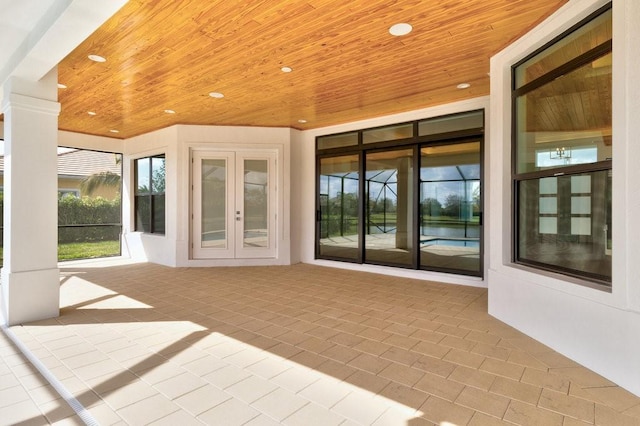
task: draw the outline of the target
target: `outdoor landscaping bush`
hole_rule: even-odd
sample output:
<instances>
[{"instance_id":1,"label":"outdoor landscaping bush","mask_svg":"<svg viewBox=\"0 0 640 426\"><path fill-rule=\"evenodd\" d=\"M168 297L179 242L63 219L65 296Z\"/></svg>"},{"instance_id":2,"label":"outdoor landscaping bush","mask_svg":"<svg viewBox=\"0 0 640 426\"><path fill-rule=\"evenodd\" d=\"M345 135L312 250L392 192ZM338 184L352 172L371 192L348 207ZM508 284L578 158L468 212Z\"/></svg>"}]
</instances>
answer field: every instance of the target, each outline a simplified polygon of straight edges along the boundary
<instances>
[{"instance_id":1,"label":"outdoor landscaping bush","mask_svg":"<svg viewBox=\"0 0 640 426\"><path fill-rule=\"evenodd\" d=\"M67 195L60 198L58 204L59 243L83 242L96 241L118 240L121 229L121 208L119 199L109 200L99 197L94 198L84 197L80 198Z\"/></svg>"}]
</instances>

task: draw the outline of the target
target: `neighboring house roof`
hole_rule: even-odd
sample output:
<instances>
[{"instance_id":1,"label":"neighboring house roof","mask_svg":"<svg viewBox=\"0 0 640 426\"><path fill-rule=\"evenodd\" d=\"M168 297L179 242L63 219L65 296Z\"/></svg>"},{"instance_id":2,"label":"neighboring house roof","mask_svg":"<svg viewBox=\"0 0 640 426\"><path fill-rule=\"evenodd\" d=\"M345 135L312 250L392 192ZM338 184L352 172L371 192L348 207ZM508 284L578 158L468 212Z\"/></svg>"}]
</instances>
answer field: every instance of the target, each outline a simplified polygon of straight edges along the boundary
<instances>
[{"instance_id":1,"label":"neighboring house roof","mask_svg":"<svg viewBox=\"0 0 640 426\"><path fill-rule=\"evenodd\" d=\"M67 177L75 177L82 178L94 174L108 171L120 175L121 173L121 165L116 162L116 155L118 154L86 150L74 150L58 154L58 174ZM4 171L4 156L0 156L0 176Z\"/></svg>"}]
</instances>

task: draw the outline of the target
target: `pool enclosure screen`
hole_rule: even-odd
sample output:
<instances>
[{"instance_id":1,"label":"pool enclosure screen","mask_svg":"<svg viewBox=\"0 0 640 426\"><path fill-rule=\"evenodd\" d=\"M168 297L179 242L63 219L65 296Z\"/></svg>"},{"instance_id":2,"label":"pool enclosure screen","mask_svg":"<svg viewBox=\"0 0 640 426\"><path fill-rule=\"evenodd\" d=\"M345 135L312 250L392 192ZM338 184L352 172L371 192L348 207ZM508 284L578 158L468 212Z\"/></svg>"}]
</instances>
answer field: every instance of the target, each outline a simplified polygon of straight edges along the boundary
<instances>
[{"instance_id":1,"label":"pool enclosure screen","mask_svg":"<svg viewBox=\"0 0 640 426\"><path fill-rule=\"evenodd\" d=\"M482 276L482 144L483 112L476 112L317 138L317 229L316 254L318 258L457 273L478 276Z\"/></svg>"}]
</instances>

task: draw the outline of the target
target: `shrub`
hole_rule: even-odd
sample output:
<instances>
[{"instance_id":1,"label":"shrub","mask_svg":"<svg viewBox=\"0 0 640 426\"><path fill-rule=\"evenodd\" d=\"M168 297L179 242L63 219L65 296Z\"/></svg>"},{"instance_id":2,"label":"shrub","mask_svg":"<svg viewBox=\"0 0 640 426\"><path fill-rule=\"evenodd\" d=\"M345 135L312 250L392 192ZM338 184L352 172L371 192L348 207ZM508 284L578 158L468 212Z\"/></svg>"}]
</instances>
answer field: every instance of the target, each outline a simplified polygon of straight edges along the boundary
<instances>
[{"instance_id":1,"label":"shrub","mask_svg":"<svg viewBox=\"0 0 640 426\"><path fill-rule=\"evenodd\" d=\"M58 242L61 243L118 240L121 228L121 207L119 199L107 200L101 197L92 198L86 197L80 198L70 195L59 197L58 210L58 217L59 231Z\"/></svg>"}]
</instances>

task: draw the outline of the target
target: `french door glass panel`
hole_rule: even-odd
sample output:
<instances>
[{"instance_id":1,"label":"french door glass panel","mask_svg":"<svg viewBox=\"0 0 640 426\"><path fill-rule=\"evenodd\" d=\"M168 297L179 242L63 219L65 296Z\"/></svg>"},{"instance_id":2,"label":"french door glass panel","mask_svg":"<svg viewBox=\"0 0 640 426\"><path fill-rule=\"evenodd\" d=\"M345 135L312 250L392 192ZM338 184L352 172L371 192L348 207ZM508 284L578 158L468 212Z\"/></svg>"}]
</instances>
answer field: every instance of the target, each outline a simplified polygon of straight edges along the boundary
<instances>
[{"instance_id":1,"label":"french door glass panel","mask_svg":"<svg viewBox=\"0 0 640 426\"><path fill-rule=\"evenodd\" d=\"M262 159L252 159L250 160L244 159L244 223L242 237L243 247L251 247L264 248L268 247L269 241L268 237L269 225L269 204L268 199L269 167L268 160Z\"/></svg>"},{"instance_id":2,"label":"french door glass panel","mask_svg":"<svg viewBox=\"0 0 640 426\"><path fill-rule=\"evenodd\" d=\"M480 274L480 210L481 206L480 142L471 142L450 145L427 147L421 148L420 195L420 259L421 267L427 269L458 270Z\"/></svg>"},{"instance_id":3,"label":"french door glass panel","mask_svg":"<svg viewBox=\"0 0 640 426\"><path fill-rule=\"evenodd\" d=\"M275 241L276 194L275 185L275 160L276 156L274 152L204 152L196 151L194 155L193 177L194 185L193 209L194 213L193 228L193 257L202 259L209 258L259 258L274 257L276 252Z\"/></svg>"},{"instance_id":4,"label":"french door glass panel","mask_svg":"<svg viewBox=\"0 0 640 426\"><path fill-rule=\"evenodd\" d=\"M202 186L201 197L202 201L201 212L201 248L217 248L226 249L228 245L227 216L227 163L228 159L223 158L217 159L201 159L201 182Z\"/></svg>"}]
</instances>

